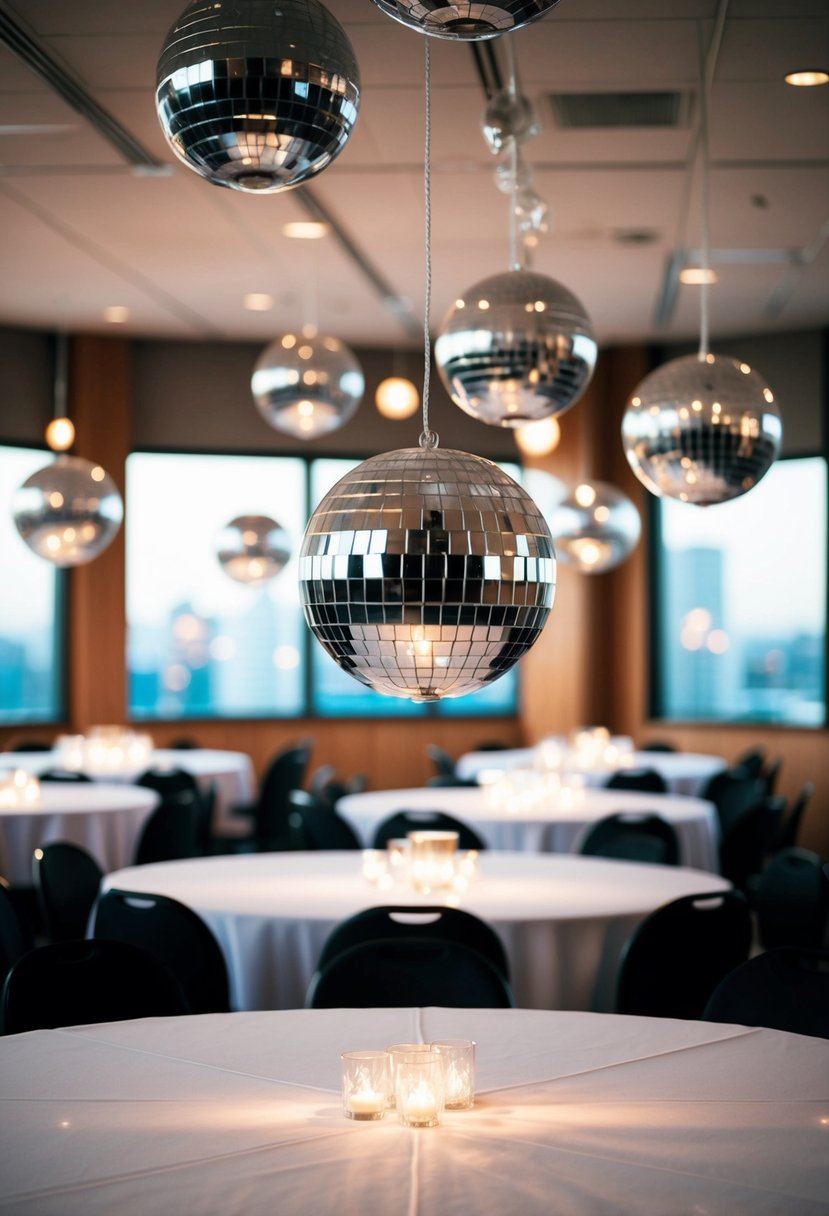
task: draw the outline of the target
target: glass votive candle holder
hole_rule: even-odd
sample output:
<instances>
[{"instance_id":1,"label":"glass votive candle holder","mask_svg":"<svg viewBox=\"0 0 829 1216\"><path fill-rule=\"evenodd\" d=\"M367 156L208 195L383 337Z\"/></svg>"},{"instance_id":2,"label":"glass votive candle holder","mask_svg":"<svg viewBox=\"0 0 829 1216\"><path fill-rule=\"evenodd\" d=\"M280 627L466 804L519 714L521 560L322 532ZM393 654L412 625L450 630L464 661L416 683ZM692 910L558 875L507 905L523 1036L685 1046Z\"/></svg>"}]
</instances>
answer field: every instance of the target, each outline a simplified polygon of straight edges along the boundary
<instances>
[{"instance_id":1,"label":"glass votive candle holder","mask_svg":"<svg viewBox=\"0 0 829 1216\"><path fill-rule=\"evenodd\" d=\"M391 1110L396 1104L396 1097L395 1092L397 1063L400 1057L408 1054L427 1053L432 1051L431 1045L424 1043L402 1043L390 1045L386 1049L389 1059L389 1098L388 1105Z\"/></svg>"},{"instance_id":2,"label":"glass votive candle holder","mask_svg":"<svg viewBox=\"0 0 829 1216\"><path fill-rule=\"evenodd\" d=\"M474 1106L475 1094L475 1042L456 1038L432 1042L431 1047L443 1060L445 1109L450 1110L470 1109Z\"/></svg>"},{"instance_id":3,"label":"glass votive candle holder","mask_svg":"<svg viewBox=\"0 0 829 1216\"><path fill-rule=\"evenodd\" d=\"M362 855L362 874L367 881L373 884L379 884L380 880L388 873L387 858L385 851L376 849L364 849Z\"/></svg>"},{"instance_id":4,"label":"glass votive candle holder","mask_svg":"<svg viewBox=\"0 0 829 1216\"><path fill-rule=\"evenodd\" d=\"M409 842L407 838L389 838L386 843L386 850L388 869L396 880L404 880L407 876L409 860Z\"/></svg>"},{"instance_id":5,"label":"glass votive candle holder","mask_svg":"<svg viewBox=\"0 0 829 1216\"><path fill-rule=\"evenodd\" d=\"M387 1106L389 1090L389 1057L385 1051L366 1050L344 1052L341 1057L343 1110L345 1117L360 1121L375 1121L383 1118Z\"/></svg>"},{"instance_id":6,"label":"glass votive candle holder","mask_svg":"<svg viewBox=\"0 0 829 1216\"><path fill-rule=\"evenodd\" d=\"M444 1106L444 1061L437 1051L430 1049L414 1052L401 1052L395 1058L395 1101L399 1120L403 1125L411 1127L432 1127L440 1124Z\"/></svg>"}]
</instances>

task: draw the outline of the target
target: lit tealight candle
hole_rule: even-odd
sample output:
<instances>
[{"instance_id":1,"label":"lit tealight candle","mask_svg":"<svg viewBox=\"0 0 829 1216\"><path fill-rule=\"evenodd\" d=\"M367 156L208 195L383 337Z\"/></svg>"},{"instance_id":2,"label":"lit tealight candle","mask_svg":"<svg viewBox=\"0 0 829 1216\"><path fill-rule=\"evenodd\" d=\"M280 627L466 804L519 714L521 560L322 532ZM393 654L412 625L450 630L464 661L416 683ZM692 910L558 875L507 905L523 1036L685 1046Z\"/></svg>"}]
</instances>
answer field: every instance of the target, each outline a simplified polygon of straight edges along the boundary
<instances>
[{"instance_id":1,"label":"lit tealight candle","mask_svg":"<svg viewBox=\"0 0 829 1216\"><path fill-rule=\"evenodd\" d=\"M386 1095L373 1090L361 1090L350 1094L346 1097L346 1113L355 1120L374 1120L382 1117L386 1107Z\"/></svg>"},{"instance_id":2,"label":"lit tealight candle","mask_svg":"<svg viewBox=\"0 0 829 1216\"><path fill-rule=\"evenodd\" d=\"M420 1126L429 1126L434 1124L437 1118L438 1105L436 1097L432 1090L422 1082L415 1090L405 1096L402 1107L402 1111L406 1121L411 1125Z\"/></svg>"},{"instance_id":3,"label":"lit tealight candle","mask_svg":"<svg viewBox=\"0 0 829 1216\"><path fill-rule=\"evenodd\" d=\"M388 1099L389 1085L389 1063L386 1051L367 1050L346 1052L341 1054L343 1114L348 1118L360 1121L375 1121L384 1117Z\"/></svg>"}]
</instances>

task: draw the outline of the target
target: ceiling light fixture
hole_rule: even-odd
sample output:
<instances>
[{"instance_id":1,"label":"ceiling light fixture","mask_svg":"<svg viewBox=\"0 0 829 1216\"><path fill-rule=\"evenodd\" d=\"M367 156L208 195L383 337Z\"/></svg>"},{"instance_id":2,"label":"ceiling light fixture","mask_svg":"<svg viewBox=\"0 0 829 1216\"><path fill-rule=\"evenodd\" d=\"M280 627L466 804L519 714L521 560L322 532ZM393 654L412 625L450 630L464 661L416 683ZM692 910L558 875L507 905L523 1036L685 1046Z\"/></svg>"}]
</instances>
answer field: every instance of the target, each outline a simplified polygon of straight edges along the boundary
<instances>
[{"instance_id":1,"label":"ceiling light fixture","mask_svg":"<svg viewBox=\"0 0 829 1216\"><path fill-rule=\"evenodd\" d=\"M807 69L803 70L798 70L787 74L784 78L785 82L790 85L796 87L815 87L829 83L829 73L823 70L817 69Z\"/></svg>"},{"instance_id":2,"label":"ceiling light fixture","mask_svg":"<svg viewBox=\"0 0 829 1216\"><path fill-rule=\"evenodd\" d=\"M107 306L103 311L103 318L107 323L114 324L122 324L127 322L130 317L130 311L128 307L121 305Z\"/></svg>"},{"instance_id":3,"label":"ceiling light fixture","mask_svg":"<svg viewBox=\"0 0 829 1216\"><path fill-rule=\"evenodd\" d=\"M639 513L631 499L614 486L599 480L581 483L557 505L548 517L558 560L587 574L603 573L617 566L631 555L641 537L641 522Z\"/></svg>"},{"instance_id":4,"label":"ceiling light fixture","mask_svg":"<svg viewBox=\"0 0 829 1216\"><path fill-rule=\"evenodd\" d=\"M244 296L243 303L246 310L263 312L272 310L274 306L274 297L267 293L250 293Z\"/></svg>"},{"instance_id":5,"label":"ceiling light fixture","mask_svg":"<svg viewBox=\"0 0 829 1216\"><path fill-rule=\"evenodd\" d=\"M703 267L685 267L679 273L679 281L686 285L706 285L718 283L718 277L715 271L709 267Z\"/></svg>"},{"instance_id":6,"label":"ceiling light fixture","mask_svg":"<svg viewBox=\"0 0 829 1216\"><path fill-rule=\"evenodd\" d=\"M514 430L515 441L520 451L526 455L539 457L551 454L558 446L561 436L560 424L555 417L549 417L525 425Z\"/></svg>"},{"instance_id":7,"label":"ceiling light fixture","mask_svg":"<svg viewBox=\"0 0 829 1216\"><path fill-rule=\"evenodd\" d=\"M293 239L315 240L320 239L329 233L329 225L321 221L291 221L283 224L282 233L286 238Z\"/></svg>"}]
</instances>

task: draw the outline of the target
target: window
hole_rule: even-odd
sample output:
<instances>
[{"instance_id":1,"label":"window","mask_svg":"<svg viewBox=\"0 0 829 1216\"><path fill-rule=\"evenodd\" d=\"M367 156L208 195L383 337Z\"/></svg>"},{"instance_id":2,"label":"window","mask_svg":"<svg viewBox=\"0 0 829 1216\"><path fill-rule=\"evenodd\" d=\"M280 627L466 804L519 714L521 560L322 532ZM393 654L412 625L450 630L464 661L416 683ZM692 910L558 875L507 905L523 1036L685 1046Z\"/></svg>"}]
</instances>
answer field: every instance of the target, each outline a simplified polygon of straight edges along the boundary
<instances>
[{"instance_id":1,"label":"window","mask_svg":"<svg viewBox=\"0 0 829 1216\"><path fill-rule=\"evenodd\" d=\"M63 576L54 566L34 554L22 540L12 519L12 502L15 491L32 474L51 461L52 454L43 450L0 445L0 484L3 502L0 511L0 548L3 570L3 593L0 597L0 724L14 724L59 722L64 716Z\"/></svg>"},{"instance_id":2,"label":"window","mask_svg":"<svg viewBox=\"0 0 829 1216\"><path fill-rule=\"evenodd\" d=\"M750 493L729 503L702 510L667 499L656 502L655 619L653 662L656 716L683 720L746 721L817 727L826 722L827 466L822 456L780 460Z\"/></svg>"}]
</instances>

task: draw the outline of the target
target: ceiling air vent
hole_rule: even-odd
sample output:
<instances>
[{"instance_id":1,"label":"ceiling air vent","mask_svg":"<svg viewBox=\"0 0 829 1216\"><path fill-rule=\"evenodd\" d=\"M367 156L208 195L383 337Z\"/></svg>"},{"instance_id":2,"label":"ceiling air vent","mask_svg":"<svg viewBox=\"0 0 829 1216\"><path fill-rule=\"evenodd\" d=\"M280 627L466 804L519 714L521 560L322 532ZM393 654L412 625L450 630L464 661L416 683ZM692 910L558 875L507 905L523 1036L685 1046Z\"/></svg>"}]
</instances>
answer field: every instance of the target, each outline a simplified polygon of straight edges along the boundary
<instances>
[{"instance_id":1,"label":"ceiling air vent","mask_svg":"<svg viewBox=\"0 0 829 1216\"><path fill-rule=\"evenodd\" d=\"M677 91L654 92L555 93L548 95L556 124L559 129L612 128L677 128L688 124L691 94Z\"/></svg>"}]
</instances>

